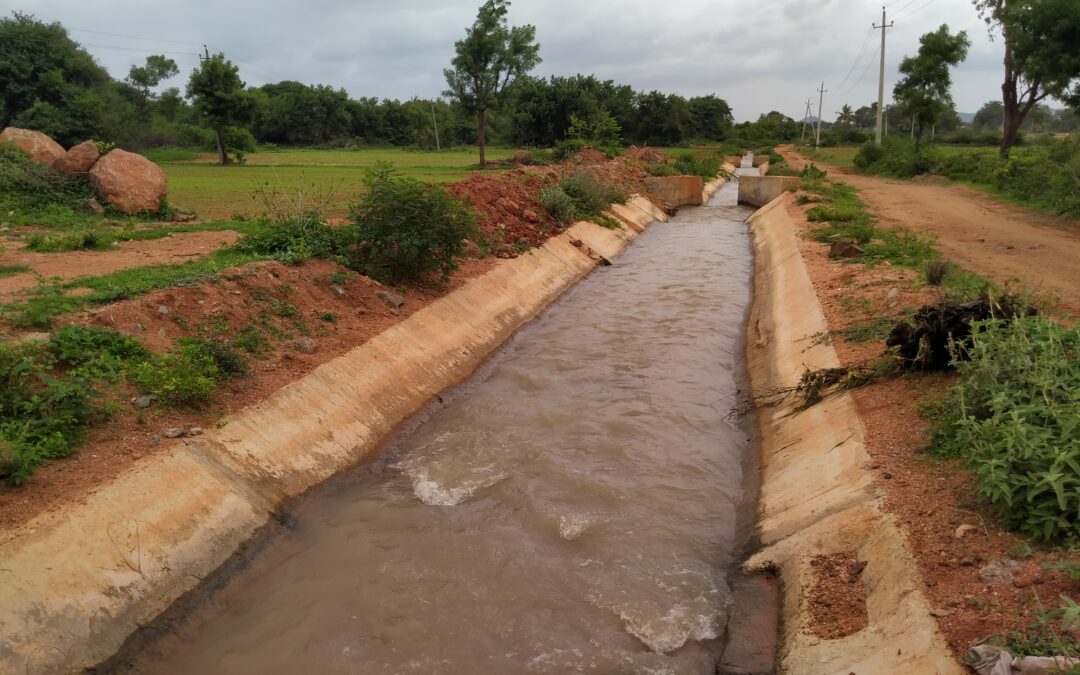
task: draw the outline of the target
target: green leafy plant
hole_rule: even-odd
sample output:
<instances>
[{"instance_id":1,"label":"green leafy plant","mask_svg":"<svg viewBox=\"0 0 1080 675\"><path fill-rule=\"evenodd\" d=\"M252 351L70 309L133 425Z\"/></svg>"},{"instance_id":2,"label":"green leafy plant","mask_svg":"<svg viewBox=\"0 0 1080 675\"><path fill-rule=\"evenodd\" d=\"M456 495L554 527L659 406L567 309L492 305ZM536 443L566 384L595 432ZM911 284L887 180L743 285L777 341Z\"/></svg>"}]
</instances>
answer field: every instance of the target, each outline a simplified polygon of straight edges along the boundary
<instances>
[{"instance_id":1,"label":"green leafy plant","mask_svg":"<svg viewBox=\"0 0 1080 675\"><path fill-rule=\"evenodd\" d=\"M575 215L575 209L574 202L561 187L555 185L542 188L539 195L540 203L556 221L562 225L567 225L573 222Z\"/></svg>"},{"instance_id":2,"label":"green leafy plant","mask_svg":"<svg viewBox=\"0 0 1080 675\"><path fill-rule=\"evenodd\" d=\"M89 378L115 380L121 376L130 362L136 362L145 359L150 353L136 340L111 329L95 326L70 325L53 332L50 337L48 346L57 363L69 369L69 373Z\"/></svg>"},{"instance_id":3,"label":"green leafy plant","mask_svg":"<svg viewBox=\"0 0 1080 675\"><path fill-rule=\"evenodd\" d=\"M1080 327L1068 329L1042 316L1008 320L998 319L974 324L970 342L964 346L968 359L955 363L961 379L951 392L951 415L935 430L933 452L960 454L976 475L979 492L1004 524L1046 542L1074 542L1080 540L1080 457L1080 401Z\"/></svg>"},{"instance_id":4,"label":"green leafy plant","mask_svg":"<svg viewBox=\"0 0 1080 675\"><path fill-rule=\"evenodd\" d=\"M53 361L45 346L29 343L0 343L0 477L10 484L17 485L27 480L40 465L50 460L70 455L86 428L100 411L95 402L99 395L85 378L74 376L57 376L51 373Z\"/></svg>"},{"instance_id":5,"label":"green leafy plant","mask_svg":"<svg viewBox=\"0 0 1080 675\"><path fill-rule=\"evenodd\" d=\"M939 258L934 258L925 263L923 272L928 285L935 286L941 286L950 272L951 266L948 262Z\"/></svg>"},{"instance_id":6,"label":"green leafy plant","mask_svg":"<svg viewBox=\"0 0 1080 675\"><path fill-rule=\"evenodd\" d=\"M471 207L442 188L426 184L399 174L388 165L382 164L369 171L364 180L366 192L351 208L350 246L347 255L349 266L381 281L397 282L424 279L437 274L445 279L466 255L464 242L475 234L475 216Z\"/></svg>"}]
</instances>

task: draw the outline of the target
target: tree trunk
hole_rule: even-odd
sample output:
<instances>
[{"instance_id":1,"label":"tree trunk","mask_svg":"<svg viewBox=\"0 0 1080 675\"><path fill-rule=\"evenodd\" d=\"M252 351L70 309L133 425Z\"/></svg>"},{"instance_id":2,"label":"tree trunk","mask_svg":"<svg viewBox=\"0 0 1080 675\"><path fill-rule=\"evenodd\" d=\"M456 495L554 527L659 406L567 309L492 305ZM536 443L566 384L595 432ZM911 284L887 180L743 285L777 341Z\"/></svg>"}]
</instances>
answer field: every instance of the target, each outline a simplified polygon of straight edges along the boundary
<instances>
[{"instance_id":1,"label":"tree trunk","mask_svg":"<svg viewBox=\"0 0 1080 675\"><path fill-rule=\"evenodd\" d=\"M486 139L486 109L481 109L478 113L478 138L480 165L480 169L486 167L485 151Z\"/></svg>"},{"instance_id":2,"label":"tree trunk","mask_svg":"<svg viewBox=\"0 0 1080 675\"><path fill-rule=\"evenodd\" d=\"M215 136L218 154L219 165L225 166L227 162L227 158L225 148L222 139L222 135L220 129L215 129Z\"/></svg>"}]
</instances>

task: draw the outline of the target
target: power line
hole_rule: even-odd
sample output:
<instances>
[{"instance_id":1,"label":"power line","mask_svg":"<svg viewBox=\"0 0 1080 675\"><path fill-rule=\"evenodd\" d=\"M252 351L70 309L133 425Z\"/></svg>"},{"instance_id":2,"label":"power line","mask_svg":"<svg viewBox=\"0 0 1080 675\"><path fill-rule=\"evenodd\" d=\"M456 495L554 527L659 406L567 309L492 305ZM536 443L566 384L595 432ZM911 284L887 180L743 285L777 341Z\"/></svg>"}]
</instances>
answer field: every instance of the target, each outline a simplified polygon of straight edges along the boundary
<instances>
[{"instance_id":1,"label":"power line","mask_svg":"<svg viewBox=\"0 0 1080 675\"><path fill-rule=\"evenodd\" d=\"M897 18L906 18L911 16L917 13L932 4L936 0L927 0L929 1L913 10L902 16Z\"/></svg>"},{"instance_id":2,"label":"power line","mask_svg":"<svg viewBox=\"0 0 1080 675\"><path fill-rule=\"evenodd\" d=\"M868 45L873 32L873 27L867 30L864 42L847 73L837 88L838 92L843 90L844 85L849 79L851 75L854 71L859 61L866 49Z\"/></svg>"},{"instance_id":3,"label":"power line","mask_svg":"<svg viewBox=\"0 0 1080 675\"><path fill-rule=\"evenodd\" d=\"M908 0L903 6L893 12L896 14L903 12L907 8L916 2L918 0Z\"/></svg>"},{"instance_id":4,"label":"power line","mask_svg":"<svg viewBox=\"0 0 1080 675\"><path fill-rule=\"evenodd\" d=\"M144 41L166 43L193 46L200 46L199 43L170 40L158 38L148 38L122 34L77 28L69 28L66 30L87 33Z\"/></svg>"},{"instance_id":5,"label":"power line","mask_svg":"<svg viewBox=\"0 0 1080 675\"><path fill-rule=\"evenodd\" d=\"M190 52L181 52L154 50L117 46L103 45L88 43L80 43L82 46L103 49L127 51L158 54L181 55L194 56L198 57L201 54Z\"/></svg>"}]
</instances>

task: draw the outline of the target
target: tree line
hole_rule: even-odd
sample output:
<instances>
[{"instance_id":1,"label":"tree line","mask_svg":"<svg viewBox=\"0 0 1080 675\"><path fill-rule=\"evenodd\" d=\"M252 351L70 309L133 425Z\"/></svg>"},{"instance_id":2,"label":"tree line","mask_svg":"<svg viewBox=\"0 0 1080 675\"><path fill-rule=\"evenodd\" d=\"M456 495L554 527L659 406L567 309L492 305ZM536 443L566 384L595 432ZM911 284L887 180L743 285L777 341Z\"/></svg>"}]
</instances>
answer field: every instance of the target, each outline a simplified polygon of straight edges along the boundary
<instances>
[{"instance_id":1,"label":"tree line","mask_svg":"<svg viewBox=\"0 0 1080 675\"><path fill-rule=\"evenodd\" d=\"M136 150L164 146L215 148L222 155L253 150L258 143L299 146L342 146L379 145L436 147L436 128L442 145L476 144L482 123L489 142L546 148L565 138L574 118L591 122L611 118L617 123L623 143L670 145L724 140L733 126L732 110L725 100L715 95L688 97L656 91L644 92L590 75L531 77L526 72L536 61L527 57L505 91L486 92L453 87L453 70L469 71L471 64L458 58L448 71L448 97L400 100L369 97L353 98L343 89L289 80L250 88L241 79L237 67L222 53L204 58L185 83L168 86L180 78L176 63L164 55L153 55L132 66L126 79L115 79L57 23L46 23L24 13L0 19L0 127L15 126L43 131L67 146L91 138ZM505 3L491 0L482 9L496 12L481 29L497 32L505 27ZM531 33L517 34L518 41L533 46ZM474 25L458 47L468 49ZM476 114L485 108L483 120Z\"/></svg>"}]
</instances>

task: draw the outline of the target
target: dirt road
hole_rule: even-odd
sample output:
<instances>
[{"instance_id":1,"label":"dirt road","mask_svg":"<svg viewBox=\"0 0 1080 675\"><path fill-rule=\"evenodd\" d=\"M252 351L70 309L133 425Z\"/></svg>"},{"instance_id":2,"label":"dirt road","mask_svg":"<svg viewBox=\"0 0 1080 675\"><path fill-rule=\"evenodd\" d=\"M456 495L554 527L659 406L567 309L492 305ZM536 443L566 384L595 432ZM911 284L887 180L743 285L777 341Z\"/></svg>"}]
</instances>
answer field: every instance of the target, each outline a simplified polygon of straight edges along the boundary
<instances>
[{"instance_id":1,"label":"dirt road","mask_svg":"<svg viewBox=\"0 0 1080 675\"><path fill-rule=\"evenodd\" d=\"M958 185L930 184L857 175L849 170L819 163L830 175L854 186L882 226L902 226L937 235L939 249L945 258L1000 284L1015 280L1034 291L1055 295L1062 310L1075 317L1080 316L1080 222L1049 216L1004 203L973 189ZM778 151L793 168L801 168L809 160L789 146L781 146Z\"/></svg>"}]
</instances>

